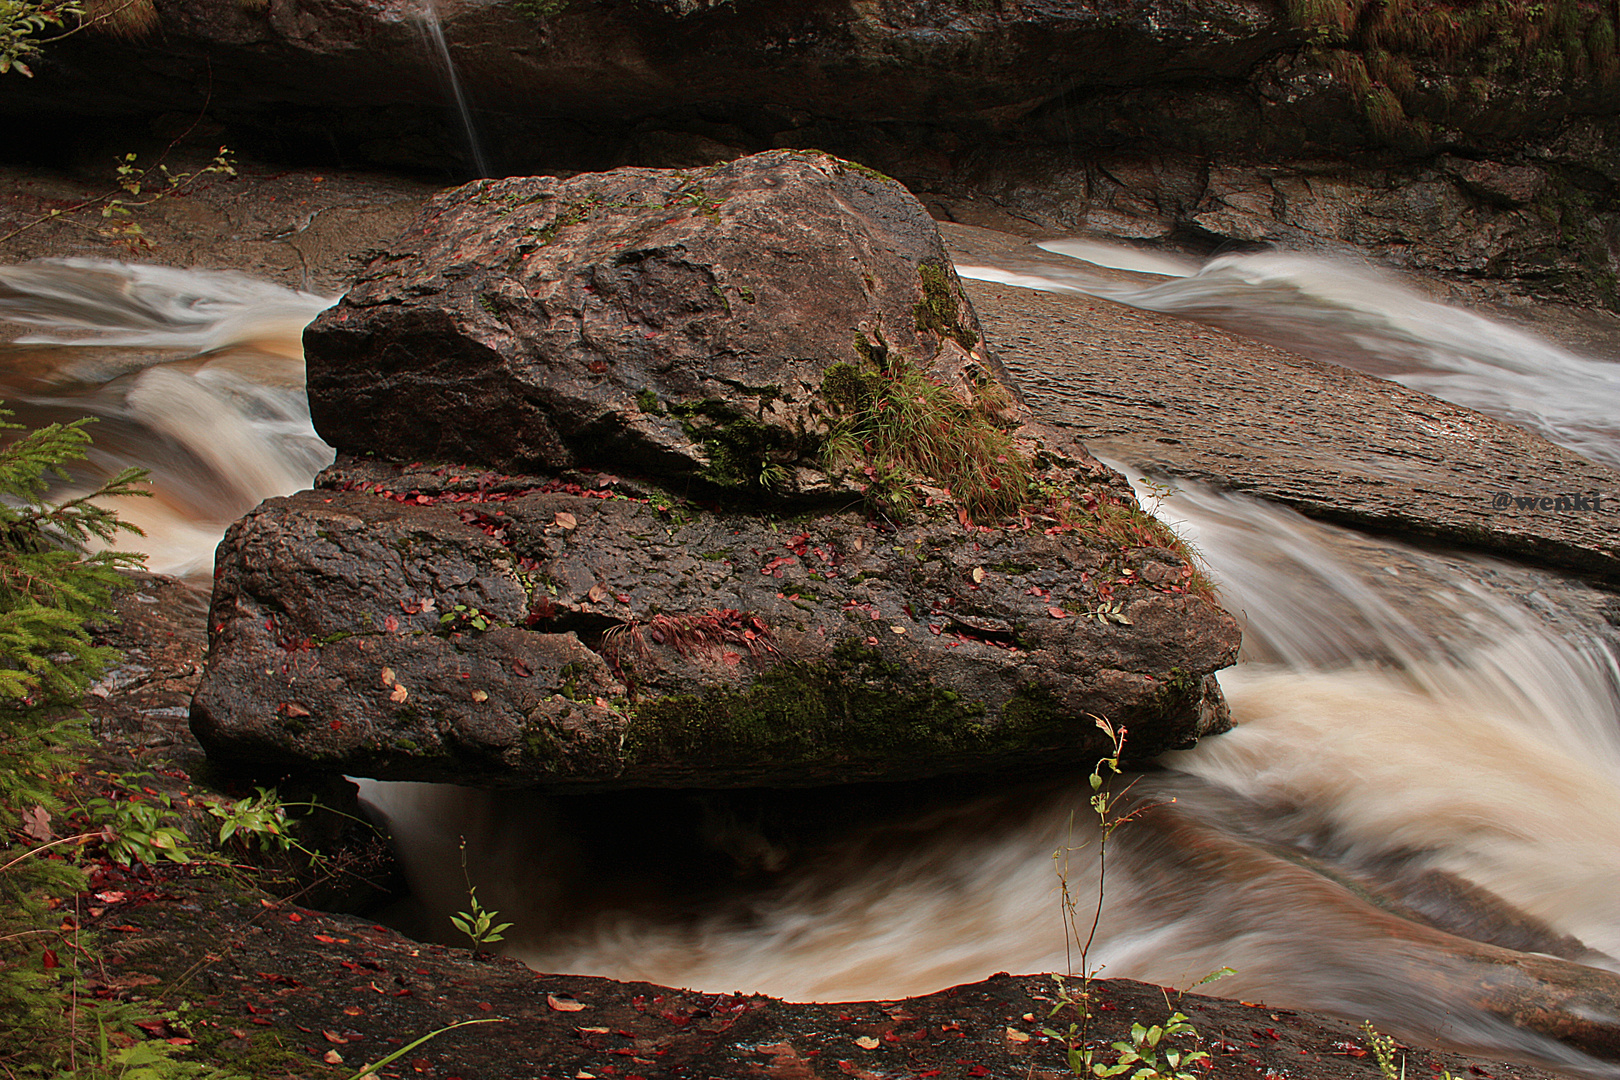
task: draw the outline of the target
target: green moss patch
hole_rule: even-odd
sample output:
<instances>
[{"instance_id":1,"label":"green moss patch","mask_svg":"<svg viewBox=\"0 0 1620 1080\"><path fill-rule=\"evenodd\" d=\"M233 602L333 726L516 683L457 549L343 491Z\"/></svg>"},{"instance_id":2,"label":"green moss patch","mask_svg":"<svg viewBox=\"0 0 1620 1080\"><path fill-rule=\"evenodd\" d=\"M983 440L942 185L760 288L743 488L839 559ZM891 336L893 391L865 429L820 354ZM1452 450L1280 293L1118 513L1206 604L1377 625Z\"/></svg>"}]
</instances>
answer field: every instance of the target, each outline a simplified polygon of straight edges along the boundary
<instances>
[{"instance_id":1,"label":"green moss patch","mask_svg":"<svg viewBox=\"0 0 1620 1080\"><path fill-rule=\"evenodd\" d=\"M886 760L911 754L974 755L1046 747L1068 741L1070 726L1062 722L1050 696L1034 687L1026 688L994 718L983 703L918 679L916 673L885 658L879 651L851 638L837 647L828 663L784 664L767 672L746 690L717 690L704 695L677 695L639 703L626 730L624 753L635 761L682 760L698 755L722 760L729 754L790 764L853 759Z\"/></svg>"}]
</instances>

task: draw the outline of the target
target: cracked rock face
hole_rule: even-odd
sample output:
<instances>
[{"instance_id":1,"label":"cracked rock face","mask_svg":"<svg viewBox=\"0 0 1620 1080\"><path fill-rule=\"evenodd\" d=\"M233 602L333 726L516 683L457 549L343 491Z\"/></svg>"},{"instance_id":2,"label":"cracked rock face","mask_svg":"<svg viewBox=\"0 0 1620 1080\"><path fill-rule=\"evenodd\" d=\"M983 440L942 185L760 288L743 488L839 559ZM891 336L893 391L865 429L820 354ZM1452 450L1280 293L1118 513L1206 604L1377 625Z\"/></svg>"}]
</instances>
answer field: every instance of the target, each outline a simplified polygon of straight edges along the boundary
<instances>
[{"instance_id":1,"label":"cracked rock face","mask_svg":"<svg viewBox=\"0 0 1620 1080\"><path fill-rule=\"evenodd\" d=\"M337 306L320 316L305 333L311 411L318 432L343 452L482 463L504 471L555 470L586 463L658 475L683 492L690 483L715 491L769 467L789 495L834 488L816 461L826 407L819 388L831 364L858 361L857 348L891 348L919 367L962 386L1005 374L984 354L975 318L925 209L896 182L819 153L776 152L694 171L627 169L560 180L542 177L475 182L440 196Z\"/></svg>"},{"instance_id":2,"label":"cracked rock face","mask_svg":"<svg viewBox=\"0 0 1620 1080\"><path fill-rule=\"evenodd\" d=\"M630 170L590 177L480 182L443 195L306 336L313 410L341 457L310 492L268 501L233 527L219 549L208 668L193 705L193 729L216 758L305 764L380 778L589 787L797 786L1094 763L1107 749L1096 718L1129 728L1129 753L1142 758L1225 727L1226 709L1211 673L1236 659L1237 624L1212 602L1179 540L1140 510L1124 481L1053 431L1025 421L922 208L898 185L819 154L773 153L696 174ZM993 432L982 475L1018 464L1029 487L991 510L954 492L966 479L874 462L871 441L911 394L946 402L926 423ZM829 439L856 410L863 416L852 464L830 465Z\"/></svg>"}]
</instances>

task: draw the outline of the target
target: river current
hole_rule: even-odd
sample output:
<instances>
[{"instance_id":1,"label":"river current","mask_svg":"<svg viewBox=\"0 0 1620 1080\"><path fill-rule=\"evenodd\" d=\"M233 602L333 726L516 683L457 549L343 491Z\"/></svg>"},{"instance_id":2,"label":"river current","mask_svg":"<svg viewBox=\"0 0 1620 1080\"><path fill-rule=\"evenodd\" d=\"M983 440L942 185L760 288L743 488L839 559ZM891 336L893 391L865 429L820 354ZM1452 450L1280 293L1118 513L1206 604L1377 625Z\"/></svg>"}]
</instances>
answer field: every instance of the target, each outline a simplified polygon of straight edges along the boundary
<instances>
[{"instance_id":1,"label":"river current","mask_svg":"<svg viewBox=\"0 0 1620 1080\"><path fill-rule=\"evenodd\" d=\"M1138 778L1131 796L1154 809L1112 834L1097 935L1083 963L1106 974L1187 987L1223 966L1235 971L1203 991L1335 1013L1412 1039L1540 1060L1597 1076L1620 1071L1506 1023L1471 1003L1478 940L1620 972L1620 670L1591 589L1482 556L1419 549L1318 523L1257 501L1188 487L1144 489L1144 501L1197 544L1246 634L1242 663L1220 676L1238 726ZM808 1000L894 999L1006 972L1075 971L1082 962L1062 915L1063 880L1087 924L1098 893L1098 848L1082 779L1015 786L896 811L790 848L735 805L691 796L568 799L367 781L366 796L396 834L416 896L399 918L423 934L454 940L445 915L465 906L461 840L482 901L513 923L508 951L538 968ZM332 455L311 430L302 391L301 327L332 300L233 275L76 260L0 267L0 317L30 329L0 351L0 397L28 424L89 414L102 418L84 482L133 462L153 470L156 499L120 508L146 529L151 568L205 584L223 527L263 498L303 488ZM964 275L1096 296L1205 321L1388 378L1523 425L1600 462L1620 465L1620 369L1461 309L1434 304L1381 272L1294 255L1248 253L1195 264L1060 241L1074 267L962 266ZM658 819L677 811L700 818L697 836L719 858L693 861L660 847ZM1093 263L1153 273L1136 282L1094 273Z\"/></svg>"}]
</instances>

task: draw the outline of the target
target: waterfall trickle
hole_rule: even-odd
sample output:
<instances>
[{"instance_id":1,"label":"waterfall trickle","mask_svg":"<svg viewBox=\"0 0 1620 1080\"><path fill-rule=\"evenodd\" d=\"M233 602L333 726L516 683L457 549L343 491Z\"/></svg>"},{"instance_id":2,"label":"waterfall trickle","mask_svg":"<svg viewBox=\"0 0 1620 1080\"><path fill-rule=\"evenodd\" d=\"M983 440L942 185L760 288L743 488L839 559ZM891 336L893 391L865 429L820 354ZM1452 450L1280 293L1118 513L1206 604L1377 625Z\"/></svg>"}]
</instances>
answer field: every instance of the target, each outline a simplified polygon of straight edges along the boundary
<instances>
[{"instance_id":1,"label":"waterfall trickle","mask_svg":"<svg viewBox=\"0 0 1620 1080\"><path fill-rule=\"evenodd\" d=\"M470 107L444 33L436 0L422 0L418 25L428 47L442 71L456 109L468 147L469 154L478 178L490 177L492 172L477 132Z\"/></svg>"}]
</instances>

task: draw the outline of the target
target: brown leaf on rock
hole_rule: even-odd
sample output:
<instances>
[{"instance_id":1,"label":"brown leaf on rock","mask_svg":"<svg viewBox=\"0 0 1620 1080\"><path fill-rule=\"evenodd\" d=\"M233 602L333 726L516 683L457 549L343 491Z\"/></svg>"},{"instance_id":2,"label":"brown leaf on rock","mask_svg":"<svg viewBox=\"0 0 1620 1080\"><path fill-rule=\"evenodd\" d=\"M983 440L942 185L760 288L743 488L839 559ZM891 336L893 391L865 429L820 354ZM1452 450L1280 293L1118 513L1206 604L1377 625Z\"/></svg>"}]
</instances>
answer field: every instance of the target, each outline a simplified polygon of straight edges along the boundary
<instances>
[{"instance_id":1,"label":"brown leaf on rock","mask_svg":"<svg viewBox=\"0 0 1620 1080\"><path fill-rule=\"evenodd\" d=\"M555 516L555 524L566 530L574 530L577 526L577 519L573 514L565 511L558 511Z\"/></svg>"},{"instance_id":2,"label":"brown leaf on rock","mask_svg":"<svg viewBox=\"0 0 1620 1080\"><path fill-rule=\"evenodd\" d=\"M408 689L402 684L396 684L389 696L390 700L396 703L402 703L406 701L408 697Z\"/></svg>"},{"instance_id":3,"label":"brown leaf on rock","mask_svg":"<svg viewBox=\"0 0 1620 1080\"><path fill-rule=\"evenodd\" d=\"M1048 612L1049 616L1055 619L1061 619L1068 618L1070 613L1059 607L1054 606L1048 608Z\"/></svg>"}]
</instances>

